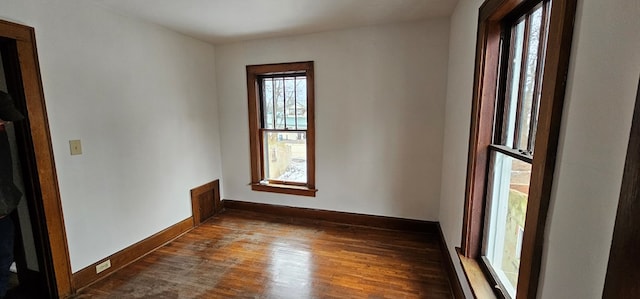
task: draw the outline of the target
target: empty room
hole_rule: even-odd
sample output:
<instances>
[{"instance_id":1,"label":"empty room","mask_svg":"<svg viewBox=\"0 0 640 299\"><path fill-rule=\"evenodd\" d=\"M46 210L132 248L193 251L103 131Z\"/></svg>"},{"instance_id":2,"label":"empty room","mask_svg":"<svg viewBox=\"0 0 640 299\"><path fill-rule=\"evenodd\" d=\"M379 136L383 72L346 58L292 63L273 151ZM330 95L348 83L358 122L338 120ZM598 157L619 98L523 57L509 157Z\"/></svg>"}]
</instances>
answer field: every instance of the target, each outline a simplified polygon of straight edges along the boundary
<instances>
[{"instance_id":1,"label":"empty room","mask_svg":"<svg viewBox=\"0 0 640 299\"><path fill-rule=\"evenodd\" d=\"M634 298L639 296L640 260L633 254L639 243L636 218L640 138L639 84L640 68L640 5L637 0L182 0L0 0L0 184L0 298L23 298Z\"/></svg>"}]
</instances>

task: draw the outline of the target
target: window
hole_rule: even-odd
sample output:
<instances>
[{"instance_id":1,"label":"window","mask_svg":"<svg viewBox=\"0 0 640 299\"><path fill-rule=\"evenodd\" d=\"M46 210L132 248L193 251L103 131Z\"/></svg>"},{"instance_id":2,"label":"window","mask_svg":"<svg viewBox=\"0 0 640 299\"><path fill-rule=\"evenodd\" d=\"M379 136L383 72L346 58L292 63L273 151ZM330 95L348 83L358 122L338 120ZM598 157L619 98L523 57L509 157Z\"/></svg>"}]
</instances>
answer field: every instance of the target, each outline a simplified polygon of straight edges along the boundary
<instances>
[{"instance_id":1,"label":"window","mask_svg":"<svg viewBox=\"0 0 640 299\"><path fill-rule=\"evenodd\" d=\"M503 107L496 109L496 116L493 129L494 133L493 141L488 147L490 158L489 174L486 199L487 226L485 233L482 253L486 257L487 265L497 277L503 288L511 297L515 297L520 261L521 248L518 244L519 227L524 226L525 222L533 155L537 125L541 83L540 70L544 63L544 46L546 42L549 7L549 2L544 2L512 23L507 24L507 32L504 33L503 48L506 54L503 59L507 64L504 78L499 79L504 93L499 93L497 102Z\"/></svg>"},{"instance_id":2,"label":"window","mask_svg":"<svg viewBox=\"0 0 640 299\"><path fill-rule=\"evenodd\" d=\"M545 220L551 189L564 92L564 86L568 65L576 0L487 0L480 9L480 17L473 101L462 252L466 256L477 260L497 295L504 298L536 298Z\"/></svg>"},{"instance_id":3,"label":"window","mask_svg":"<svg viewBox=\"0 0 640 299\"><path fill-rule=\"evenodd\" d=\"M258 65L247 66L251 163L251 185L253 190L309 196L315 196L315 171L314 92L313 62Z\"/></svg>"}]
</instances>

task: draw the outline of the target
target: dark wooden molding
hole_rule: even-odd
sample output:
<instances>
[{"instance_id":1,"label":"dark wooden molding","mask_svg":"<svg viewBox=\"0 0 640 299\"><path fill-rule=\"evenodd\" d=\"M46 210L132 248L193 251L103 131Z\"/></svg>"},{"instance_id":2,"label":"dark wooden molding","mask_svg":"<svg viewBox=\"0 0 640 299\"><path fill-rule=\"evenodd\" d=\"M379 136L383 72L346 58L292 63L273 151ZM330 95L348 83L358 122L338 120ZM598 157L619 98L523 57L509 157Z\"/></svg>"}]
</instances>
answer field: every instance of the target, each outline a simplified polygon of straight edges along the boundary
<instances>
[{"instance_id":1,"label":"dark wooden molding","mask_svg":"<svg viewBox=\"0 0 640 299\"><path fill-rule=\"evenodd\" d=\"M610 253L604 287L603 298L640 298L640 258L636 252L640 246L640 206L640 83L639 83L633 116L622 182Z\"/></svg>"},{"instance_id":2,"label":"dark wooden molding","mask_svg":"<svg viewBox=\"0 0 640 299\"><path fill-rule=\"evenodd\" d=\"M198 226L199 225L210 217L222 210L222 204L220 198L219 180L215 180L213 181L195 188L190 191L191 197L192 211L194 226Z\"/></svg>"},{"instance_id":3,"label":"dark wooden molding","mask_svg":"<svg viewBox=\"0 0 640 299\"><path fill-rule=\"evenodd\" d=\"M498 70L500 38L500 24L495 22L490 23L484 22L479 24L474 82L474 95L472 103L472 110L466 188L466 195L462 242L462 249L465 256L477 259L480 255L484 217L485 197L487 170L487 166L489 162L489 155L488 146L491 142L493 130L493 124L488 119L492 120L495 110L494 101L486 101L482 99L495 99L498 76Z\"/></svg>"},{"instance_id":4,"label":"dark wooden molding","mask_svg":"<svg viewBox=\"0 0 640 299\"><path fill-rule=\"evenodd\" d=\"M453 260L448 250L446 240L443 232L441 227L439 223L437 223L438 230L440 239L440 249L441 249L444 266L448 276L452 293L456 299L465 299L464 291L463 291L461 283L459 279L454 265Z\"/></svg>"},{"instance_id":5,"label":"dark wooden molding","mask_svg":"<svg viewBox=\"0 0 640 299\"><path fill-rule=\"evenodd\" d=\"M42 228L46 233L44 250L49 253L43 266L47 272L52 272L55 277L50 282L51 292L60 297L65 297L72 294L71 269L62 208L52 147L50 133L37 52L34 28L18 24L0 20L0 37L15 40L16 48L21 76L20 77L22 86L20 93L26 105L27 118L24 122L25 128L29 133L29 142L33 148L33 153L30 153L30 160L34 168L32 172L35 193L45 220Z\"/></svg>"},{"instance_id":6,"label":"dark wooden molding","mask_svg":"<svg viewBox=\"0 0 640 299\"><path fill-rule=\"evenodd\" d=\"M190 217L171 226L118 252L99 261L73 274L72 281L74 288L78 290L91 284L130 264L167 243L190 231L193 227L193 219ZM111 267L97 274L95 266L107 260L111 260Z\"/></svg>"},{"instance_id":7,"label":"dark wooden molding","mask_svg":"<svg viewBox=\"0 0 640 299\"><path fill-rule=\"evenodd\" d=\"M260 125L259 116L260 116L259 89L257 78L258 73L248 66L247 67L247 90L248 94L247 98L248 102L249 128L251 175L251 184L258 184L262 178L262 161L260 153L260 148L261 146L259 130Z\"/></svg>"},{"instance_id":8,"label":"dark wooden molding","mask_svg":"<svg viewBox=\"0 0 640 299\"><path fill-rule=\"evenodd\" d=\"M253 75L267 75L283 73L288 73L297 72L301 70L308 70L313 68L313 66L310 67L310 61L303 61L301 62L277 63L268 64L252 65L247 66L247 73Z\"/></svg>"},{"instance_id":9,"label":"dark wooden molding","mask_svg":"<svg viewBox=\"0 0 640 299\"><path fill-rule=\"evenodd\" d=\"M310 189L306 187L295 186L291 185L280 185L272 184L264 185L259 183L257 184L252 184L251 186L252 190L257 191L262 191L276 193L305 196L315 197L317 189Z\"/></svg>"},{"instance_id":10,"label":"dark wooden molding","mask_svg":"<svg viewBox=\"0 0 640 299\"><path fill-rule=\"evenodd\" d=\"M433 233L438 234L438 222L409 219L391 217L360 214L314 209L285 206L231 200L225 199L222 202L225 209L243 210L293 218L303 218L353 225L357 225L388 229L407 231Z\"/></svg>"}]
</instances>

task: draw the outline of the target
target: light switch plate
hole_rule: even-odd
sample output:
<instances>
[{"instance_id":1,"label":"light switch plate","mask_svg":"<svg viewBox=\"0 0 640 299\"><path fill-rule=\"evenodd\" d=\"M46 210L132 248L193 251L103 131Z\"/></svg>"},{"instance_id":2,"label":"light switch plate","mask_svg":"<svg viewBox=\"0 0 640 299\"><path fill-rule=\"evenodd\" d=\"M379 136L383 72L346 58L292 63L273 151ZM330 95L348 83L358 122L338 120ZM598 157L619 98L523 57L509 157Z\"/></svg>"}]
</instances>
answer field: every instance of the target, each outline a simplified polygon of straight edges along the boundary
<instances>
[{"instance_id":1,"label":"light switch plate","mask_svg":"<svg viewBox=\"0 0 640 299\"><path fill-rule=\"evenodd\" d=\"M82 154L82 150L81 141L79 140L71 140L69 141L70 149L70 154L73 155L80 155Z\"/></svg>"}]
</instances>

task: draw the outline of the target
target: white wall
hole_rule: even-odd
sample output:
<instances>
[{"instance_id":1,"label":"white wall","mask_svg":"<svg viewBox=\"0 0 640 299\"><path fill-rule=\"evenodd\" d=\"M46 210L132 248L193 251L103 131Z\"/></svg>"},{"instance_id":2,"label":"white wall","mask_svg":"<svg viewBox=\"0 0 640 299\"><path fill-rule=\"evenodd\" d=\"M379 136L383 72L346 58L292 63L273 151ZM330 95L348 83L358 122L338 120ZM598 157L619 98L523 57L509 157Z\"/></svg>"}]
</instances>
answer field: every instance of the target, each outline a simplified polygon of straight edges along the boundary
<instances>
[{"instance_id":1,"label":"white wall","mask_svg":"<svg viewBox=\"0 0 640 299\"><path fill-rule=\"evenodd\" d=\"M466 279L458 261L458 257L455 248L461 246L467 164L472 96L474 73L477 30L478 10L483 0L459 0L451 19L449 63L446 104L444 140L443 145L443 160L441 194L439 217L440 224L447 243L447 247L457 269L459 279L468 298L472 298Z\"/></svg>"},{"instance_id":2,"label":"white wall","mask_svg":"<svg viewBox=\"0 0 640 299\"><path fill-rule=\"evenodd\" d=\"M569 73L558 159L546 235L540 294L541 298L601 298L619 195L640 69L640 2L636 0L619 0L615 1L579 1L572 55L572 62Z\"/></svg>"},{"instance_id":3,"label":"white wall","mask_svg":"<svg viewBox=\"0 0 640 299\"><path fill-rule=\"evenodd\" d=\"M284 38L259 40L216 47L216 73L218 80L223 162L223 198L272 204L428 220L437 220L439 207L442 146L448 51L449 19L436 19L429 21L371 27ZM315 198L250 191L250 174L246 79L245 65L315 60L316 92L316 185L319 190Z\"/></svg>"},{"instance_id":4,"label":"white wall","mask_svg":"<svg viewBox=\"0 0 640 299\"><path fill-rule=\"evenodd\" d=\"M579 1L572 53L554 184L546 231L539 298L601 298L628 139L640 67L640 20L640 4L635 0L612 1ZM451 44L442 181L442 198L439 218L450 248L460 244L466 161L468 140L474 53L478 0L461 0L452 18Z\"/></svg>"},{"instance_id":5,"label":"white wall","mask_svg":"<svg viewBox=\"0 0 640 299\"><path fill-rule=\"evenodd\" d=\"M46 102L64 214L72 268L74 272L191 216L189 189L221 177L215 72L214 47L164 29L114 14L88 1L3 0L0 4L0 18L35 27ZM82 139L84 155L69 156L69 139Z\"/></svg>"}]
</instances>

